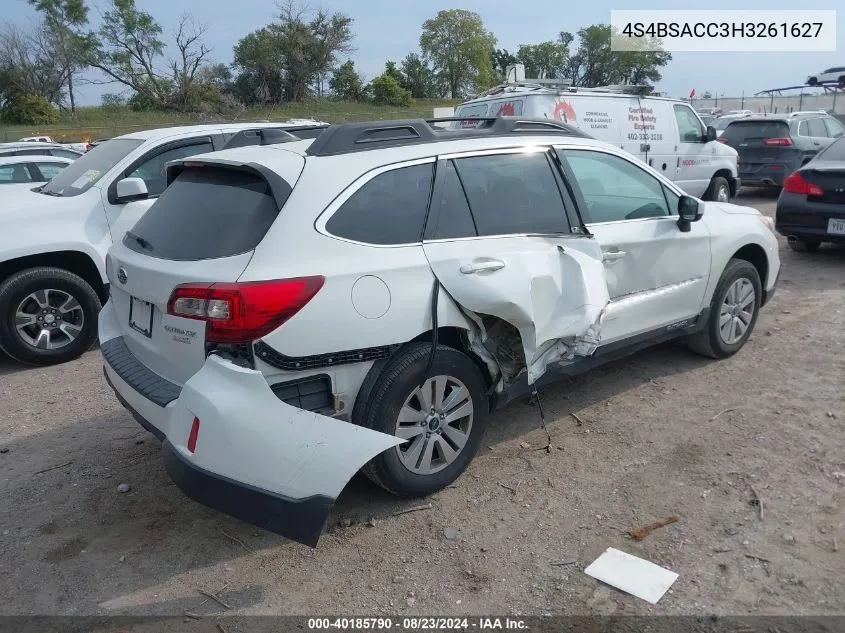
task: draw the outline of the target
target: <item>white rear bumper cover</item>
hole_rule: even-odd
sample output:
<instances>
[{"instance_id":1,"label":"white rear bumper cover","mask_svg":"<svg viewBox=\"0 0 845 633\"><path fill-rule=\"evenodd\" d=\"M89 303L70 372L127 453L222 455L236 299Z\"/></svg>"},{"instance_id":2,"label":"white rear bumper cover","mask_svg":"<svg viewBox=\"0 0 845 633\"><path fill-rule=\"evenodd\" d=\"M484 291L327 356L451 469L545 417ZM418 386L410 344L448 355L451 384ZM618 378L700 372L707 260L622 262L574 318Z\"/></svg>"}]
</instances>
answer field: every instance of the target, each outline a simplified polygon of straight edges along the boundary
<instances>
[{"instance_id":1,"label":"white rear bumper cover","mask_svg":"<svg viewBox=\"0 0 845 633\"><path fill-rule=\"evenodd\" d=\"M104 363L105 376L118 397L142 425L163 440L165 467L173 480L185 494L200 503L305 544L316 546L334 502L350 479L363 465L381 452L401 443L401 439L288 405L277 398L260 372L240 367L211 355L200 370L185 383L176 399L162 407L135 389L144 368L136 363L133 372L118 364ZM121 336L110 301L100 313L100 346ZM201 422L194 453L186 447L195 416Z\"/></svg>"}]
</instances>

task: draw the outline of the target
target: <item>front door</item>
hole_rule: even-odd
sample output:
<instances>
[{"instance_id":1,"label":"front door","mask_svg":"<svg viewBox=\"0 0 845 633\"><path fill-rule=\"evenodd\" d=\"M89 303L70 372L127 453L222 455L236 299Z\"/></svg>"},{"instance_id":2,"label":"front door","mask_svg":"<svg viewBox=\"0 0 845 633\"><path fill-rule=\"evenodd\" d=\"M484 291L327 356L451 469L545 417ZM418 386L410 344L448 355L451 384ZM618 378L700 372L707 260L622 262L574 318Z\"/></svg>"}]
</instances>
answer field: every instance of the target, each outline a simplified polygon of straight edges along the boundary
<instances>
[{"instance_id":1,"label":"front door","mask_svg":"<svg viewBox=\"0 0 845 633\"><path fill-rule=\"evenodd\" d=\"M673 109L677 132L677 137L675 141L675 165L674 182L689 195L701 198L708 189L714 171L713 164L716 151L714 142L710 143L706 142L705 129L697 115L688 105L674 104Z\"/></svg>"},{"instance_id":2,"label":"front door","mask_svg":"<svg viewBox=\"0 0 845 633\"><path fill-rule=\"evenodd\" d=\"M680 232L677 223L677 207L679 195L631 159L601 150L568 148L559 150L565 173L574 184L588 228L601 246L610 300L602 330L603 344L666 327L684 327L680 323L697 315L701 309L710 269L710 249L708 232L703 222L692 223L690 232Z\"/></svg>"},{"instance_id":3,"label":"front door","mask_svg":"<svg viewBox=\"0 0 845 633\"><path fill-rule=\"evenodd\" d=\"M548 364L569 357L592 354L599 340L601 320L609 298L598 246L590 237L573 234L554 168L546 148L526 148L521 150L442 158L438 163L436 183L423 249L440 284L460 306L479 315L491 315L511 324L519 331L530 385L544 373Z\"/></svg>"},{"instance_id":4,"label":"front door","mask_svg":"<svg viewBox=\"0 0 845 633\"><path fill-rule=\"evenodd\" d=\"M164 190L166 186L164 167L167 162L200 154L214 151L211 137L207 135L200 137L181 140L177 142L159 146L151 150L135 161L114 180L103 192L104 204L113 242L119 242L127 230L131 229L138 220L155 201ZM149 196L147 199L124 203L116 199L116 184L120 179L129 177L142 178L146 184Z\"/></svg>"}]
</instances>

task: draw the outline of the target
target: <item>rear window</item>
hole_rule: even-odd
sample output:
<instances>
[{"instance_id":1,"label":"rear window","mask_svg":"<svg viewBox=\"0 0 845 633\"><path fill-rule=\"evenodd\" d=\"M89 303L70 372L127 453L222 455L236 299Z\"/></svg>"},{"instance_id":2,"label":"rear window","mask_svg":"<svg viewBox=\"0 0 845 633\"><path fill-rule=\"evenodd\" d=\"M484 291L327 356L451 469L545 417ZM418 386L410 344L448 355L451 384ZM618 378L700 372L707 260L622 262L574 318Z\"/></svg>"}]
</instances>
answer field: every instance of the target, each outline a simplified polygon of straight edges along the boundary
<instances>
[{"instance_id":1,"label":"rear window","mask_svg":"<svg viewBox=\"0 0 845 633\"><path fill-rule=\"evenodd\" d=\"M130 249L153 257L179 261L192 261L233 256L253 250L263 238L278 215L290 192L289 185L283 200L276 201L266 180L258 174L236 169L212 167L188 167L179 175L126 235L123 242Z\"/></svg>"},{"instance_id":2,"label":"rear window","mask_svg":"<svg viewBox=\"0 0 845 633\"><path fill-rule=\"evenodd\" d=\"M760 140L768 138L784 138L790 136L790 130L788 124L782 121L733 121L725 130L723 134L724 138L730 142L740 142L748 140Z\"/></svg>"},{"instance_id":3,"label":"rear window","mask_svg":"<svg viewBox=\"0 0 845 633\"><path fill-rule=\"evenodd\" d=\"M845 162L845 137L842 137L832 143L825 149L817 155L817 160L832 161L841 161Z\"/></svg>"}]
</instances>

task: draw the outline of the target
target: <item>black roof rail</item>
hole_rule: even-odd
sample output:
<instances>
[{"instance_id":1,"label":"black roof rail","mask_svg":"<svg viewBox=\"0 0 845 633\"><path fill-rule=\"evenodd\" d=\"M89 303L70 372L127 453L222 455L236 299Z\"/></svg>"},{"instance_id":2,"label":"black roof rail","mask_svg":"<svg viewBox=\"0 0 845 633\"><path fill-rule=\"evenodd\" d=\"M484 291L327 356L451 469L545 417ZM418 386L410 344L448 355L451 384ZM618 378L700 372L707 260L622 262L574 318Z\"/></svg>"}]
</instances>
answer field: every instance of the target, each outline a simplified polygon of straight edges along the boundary
<instances>
[{"instance_id":1,"label":"black roof rail","mask_svg":"<svg viewBox=\"0 0 845 633\"><path fill-rule=\"evenodd\" d=\"M250 146L276 144L316 138L329 126L325 124L303 124L299 125L288 125L276 127L267 127L246 129L234 134L224 146L223 149L229 149Z\"/></svg>"},{"instance_id":2,"label":"black roof rail","mask_svg":"<svg viewBox=\"0 0 845 633\"><path fill-rule=\"evenodd\" d=\"M328 156L443 141L514 135L538 135L559 134L572 137L590 138L587 134L569 124L549 119L510 117L450 117L446 118L361 122L331 125L307 148L306 153L312 156ZM467 128L441 128L432 125L438 123L450 123L471 122L474 126Z\"/></svg>"}]
</instances>

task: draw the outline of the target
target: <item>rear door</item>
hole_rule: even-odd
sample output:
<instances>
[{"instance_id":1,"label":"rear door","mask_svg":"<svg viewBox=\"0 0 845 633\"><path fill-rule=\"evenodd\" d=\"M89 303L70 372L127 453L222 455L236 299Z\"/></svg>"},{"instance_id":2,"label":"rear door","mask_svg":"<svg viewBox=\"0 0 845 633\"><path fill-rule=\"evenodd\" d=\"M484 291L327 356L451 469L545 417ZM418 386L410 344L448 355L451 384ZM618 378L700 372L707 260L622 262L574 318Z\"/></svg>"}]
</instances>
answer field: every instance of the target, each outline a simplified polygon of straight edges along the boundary
<instances>
[{"instance_id":1,"label":"rear door","mask_svg":"<svg viewBox=\"0 0 845 633\"><path fill-rule=\"evenodd\" d=\"M481 315L491 315L512 324L520 333L530 384L542 375L549 363L577 354L590 355L598 342L600 321L608 298L598 247L588 236L575 236L561 191L561 182L546 148L533 148L443 156L438 163L435 190L423 247L434 274L446 290L461 307Z\"/></svg>"},{"instance_id":2,"label":"rear door","mask_svg":"<svg viewBox=\"0 0 845 633\"><path fill-rule=\"evenodd\" d=\"M167 314L168 301L175 287L184 283L235 282L249 263L254 250L276 218L291 191L275 181L273 187L259 174L248 169L208 164L186 167L151 208L110 252L108 262L111 297L127 346L140 361L157 373L181 385L202 367L206 356L204 322ZM301 156L285 152L286 165L279 171L292 189L305 164Z\"/></svg>"},{"instance_id":3,"label":"rear door","mask_svg":"<svg viewBox=\"0 0 845 633\"><path fill-rule=\"evenodd\" d=\"M635 161L622 156L595 149L561 148L560 152L567 178L572 183L588 228L601 247L610 301L602 330L602 344L628 338L663 327L676 326L692 319L700 312L710 270L710 237L704 222L693 222L689 232L681 232L677 225L677 208L679 196Z\"/></svg>"},{"instance_id":4,"label":"rear door","mask_svg":"<svg viewBox=\"0 0 845 633\"><path fill-rule=\"evenodd\" d=\"M829 145L833 140L825 123L825 119L821 117L814 117L801 121L799 128L799 134L801 134L800 130L806 130L806 134L801 135L806 136L812 145L809 149L812 154L817 153Z\"/></svg>"}]
</instances>

